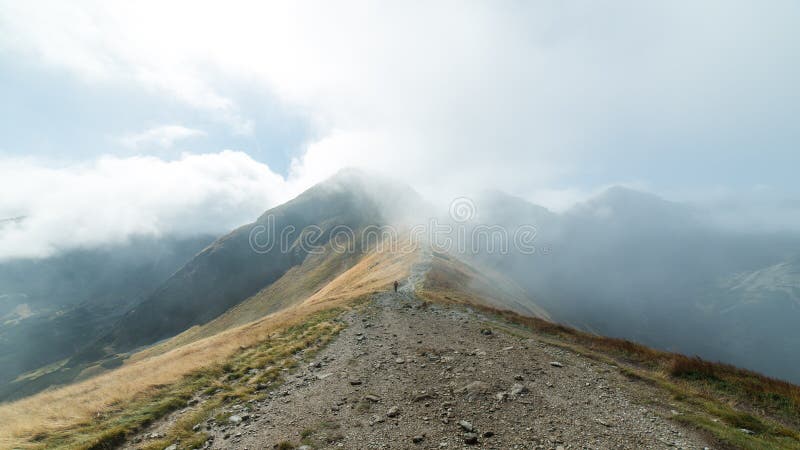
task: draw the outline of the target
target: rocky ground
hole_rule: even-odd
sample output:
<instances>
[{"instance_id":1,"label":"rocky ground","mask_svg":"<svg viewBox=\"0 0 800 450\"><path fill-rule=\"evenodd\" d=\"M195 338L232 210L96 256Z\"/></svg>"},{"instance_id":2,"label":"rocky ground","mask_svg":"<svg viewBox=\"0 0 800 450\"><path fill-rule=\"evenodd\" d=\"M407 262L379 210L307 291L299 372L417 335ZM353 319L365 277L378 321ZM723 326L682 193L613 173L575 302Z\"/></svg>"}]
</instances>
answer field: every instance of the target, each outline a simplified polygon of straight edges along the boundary
<instances>
[{"instance_id":1,"label":"rocky ground","mask_svg":"<svg viewBox=\"0 0 800 450\"><path fill-rule=\"evenodd\" d=\"M645 384L626 378L614 367L544 343L533 336L505 331L481 314L465 309L423 304L407 292L378 294L370 305L345 317L350 326L309 364L288 377L287 381L265 400L239 404L220 412L229 419L198 424L212 436L205 446L216 449L329 448L366 449L445 449L477 447L499 449L626 449L683 448L700 449L713 446L705 437L669 419L673 412L665 394Z\"/></svg>"}]
</instances>

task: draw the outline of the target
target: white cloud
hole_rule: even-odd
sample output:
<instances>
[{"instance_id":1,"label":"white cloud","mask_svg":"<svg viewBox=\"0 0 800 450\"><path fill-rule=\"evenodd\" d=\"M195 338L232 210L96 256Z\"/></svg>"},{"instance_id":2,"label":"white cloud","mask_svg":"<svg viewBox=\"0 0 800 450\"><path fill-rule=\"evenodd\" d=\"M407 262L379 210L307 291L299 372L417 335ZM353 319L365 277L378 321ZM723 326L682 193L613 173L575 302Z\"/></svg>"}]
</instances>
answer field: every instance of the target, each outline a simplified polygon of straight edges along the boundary
<instances>
[{"instance_id":1,"label":"white cloud","mask_svg":"<svg viewBox=\"0 0 800 450\"><path fill-rule=\"evenodd\" d=\"M120 138L120 142L125 146L131 149L138 150L144 150L152 148L168 149L172 147L175 142L191 138L204 136L207 134L203 131L178 125L164 125L136 133L126 134Z\"/></svg>"},{"instance_id":2,"label":"white cloud","mask_svg":"<svg viewBox=\"0 0 800 450\"><path fill-rule=\"evenodd\" d=\"M243 152L224 151L216 154L184 155L176 161L167 161L154 157L105 157L91 163L54 167L40 161L21 159L0 159L0 178L5 186L13 186L0 197L0 218L25 216L24 220L4 223L0 235L0 259L20 257L46 257L62 249L124 242L134 235L192 235L203 232L221 233L253 220L265 210L288 199L297 193L297 188L263 164L256 162Z\"/></svg>"},{"instance_id":3,"label":"white cloud","mask_svg":"<svg viewBox=\"0 0 800 450\"><path fill-rule=\"evenodd\" d=\"M165 94L219 119L243 134L253 130L253 120L244 115L232 85L262 88L318 125L320 142L310 147L328 145L344 136L369 136L374 144L360 152L329 147L325 152L345 151L341 158L325 154L326 161L355 160L363 166L386 165L415 181L427 182L433 176L490 183L519 193L552 187L554 181L591 170L607 176L600 183L640 177L640 173L617 173L632 159L644 167L657 145L663 158L693 157L700 142L709 153L754 155L759 152L778 152L775 148L736 148L743 135L762 141L791 131L787 120L797 108L786 99L797 95L799 41L796 37L792 3L734 1L645 3L639 2L541 3L515 4L444 2L385 4L362 2L229 2L223 7L205 2L89 1L81 2L2 2L0 27L5 51L68 71L89 82L128 83ZM713 170L713 157L701 161Z\"/></svg>"}]
</instances>

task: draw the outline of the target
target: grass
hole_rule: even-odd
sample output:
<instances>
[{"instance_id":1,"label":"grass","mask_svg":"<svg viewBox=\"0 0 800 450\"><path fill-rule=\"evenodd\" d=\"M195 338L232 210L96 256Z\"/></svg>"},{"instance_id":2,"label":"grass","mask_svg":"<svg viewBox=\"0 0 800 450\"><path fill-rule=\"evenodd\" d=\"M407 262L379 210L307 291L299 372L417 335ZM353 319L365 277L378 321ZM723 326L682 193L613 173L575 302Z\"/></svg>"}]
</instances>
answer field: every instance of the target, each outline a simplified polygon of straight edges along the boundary
<instances>
[{"instance_id":1,"label":"grass","mask_svg":"<svg viewBox=\"0 0 800 450\"><path fill-rule=\"evenodd\" d=\"M15 402L0 405L0 448L101 448L114 443L129 433L183 406L190 397L199 393L215 398L207 403L235 401L251 394L257 384L275 382L280 369L266 370L253 377L248 374L250 369L270 364L278 368L291 366L291 360L269 361L275 354L264 349L262 345L274 345L284 334L303 329L311 318L337 308L350 308L371 293L387 289L394 280L406 277L415 258L413 254L373 253L365 256L357 263L300 303L249 323L194 341L182 340L179 347L169 340L132 356L120 367L75 384L50 390ZM293 344L275 352L302 350L313 341L299 340L294 336Z\"/></svg>"},{"instance_id":2,"label":"grass","mask_svg":"<svg viewBox=\"0 0 800 450\"><path fill-rule=\"evenodd\" d=\"M308 357L328 343L345 325L335 319L342 309L332 309L315 314L302 324L288 328L270 339L234 354L226 363L203 369L188 374L179 382L153 390L120 407L117 411L109 411L88 421L52 433L38 434L31 444L35 448L66 448L97 449L114 448L135 432L176 410L186 407L188 401L203 392L209 392L208 388L213 388L213 394L205 394L202 403L194 410L180 417L164 439L148 441L144 448L161 450L177 440L187 447L201 446L207 436L201 431L194 431L194 427L213 417L218 422L227 421L229 414L215 412L223 405L245 401L256 396L256 381L264 381L261 373L249 375L252 368L277 364L292 367L298 363L294 356L301 352ZM278 382L278 374L270 373L267 377L273 382ZM227 375L238 374L233 381Z\"/></svg>"}]
</instances>

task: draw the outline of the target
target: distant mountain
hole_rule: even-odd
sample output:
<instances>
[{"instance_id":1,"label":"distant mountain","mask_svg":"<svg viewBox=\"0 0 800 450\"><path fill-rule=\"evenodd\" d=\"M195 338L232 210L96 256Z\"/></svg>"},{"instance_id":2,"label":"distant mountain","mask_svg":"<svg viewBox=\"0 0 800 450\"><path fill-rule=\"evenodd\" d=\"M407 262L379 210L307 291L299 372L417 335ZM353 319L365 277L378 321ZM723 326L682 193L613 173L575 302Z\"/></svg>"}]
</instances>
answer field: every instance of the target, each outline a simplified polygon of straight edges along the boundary
<instances>
[{"instance_id":1,"label":"distant mountain","mask_svg":"<svg viewBox=\"0 0 800 450\"><path fill-rule=\"evenodd\" d=\"M496 196L494 205L477 205L485 213L480 219L486 223L515 224L531 221L538 224L537 247L548 250L530 255L512 251L504 255L478 254L474 257L509 275L527 290L555 320L605 335L623 337L661 348L730 362L794 381L800 380L800 371L786 362L800 335L791 324L800 321L800 311L791 300L796 293L792 286L799 282L792 257L800 252L800 236L791 234L735 233L712 228L701 211L687 205L666 201L654 195L616 186L561 214L545 214L540 207ZM758 343L759 349L749 347L748 342Z\"/></svg>"}]
</instances>

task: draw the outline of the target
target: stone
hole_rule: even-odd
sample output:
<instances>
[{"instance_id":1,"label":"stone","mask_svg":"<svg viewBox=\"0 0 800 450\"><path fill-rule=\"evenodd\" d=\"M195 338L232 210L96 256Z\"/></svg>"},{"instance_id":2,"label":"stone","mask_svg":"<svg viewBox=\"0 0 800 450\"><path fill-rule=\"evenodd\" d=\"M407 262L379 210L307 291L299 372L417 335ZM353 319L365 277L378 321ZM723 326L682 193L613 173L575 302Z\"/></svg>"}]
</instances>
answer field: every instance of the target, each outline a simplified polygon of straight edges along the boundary
<instances>
[{"instance_id":1,"label":"stone","mask_svg":"<svg viewBox=\"0 0 800 450\"><path fill-rule=\"evenodd\" d=\"M517 383L511 386L510 393L513 396L518 396L527 392L529 392L528 391L527 387L521 384Z\"/></svg>"},{"instance_id":2,"label":"stone","mask_svg":"<svg viewBox=\"0 0 800 450\"><path fill-rule=\"evenodd\" d=\"M243 417L238 415L231 415L228 420L229 420L230 423L237 424L237 425L241 423L243 421Z\"/></svg>"},{"instance_id":3,"label":"stone","mask_svg":"<svg viewBox=\"0 0 800 450\"><path fill-rule=\"evenodd\" d=\"M464 443L468 445L476 445L478 442L478 435L474 433L466 433L464 437Z\"/></svg>"},{"instance_id":4,"label":"stone","mask_svg":"<svg viewBox=\"0 0 800 450\"><path fill-rule=\"evenodd\" d=\"M555 361L551 361L549 364L554 367L559 367L559 368L563 367L563 364L559 362Z\"/></svg>"},{"instance_id":5,"label":"stone","mask_svg":"<svg viewBox=\"0 0 800 450\"><path fill-rule=\"evenodd\" d=\"M458 424L463 430L468 432L472 432L474 429L473 425L469 422L464 420L462 420L458 422Z\"/></svg>"}]
</instances>

